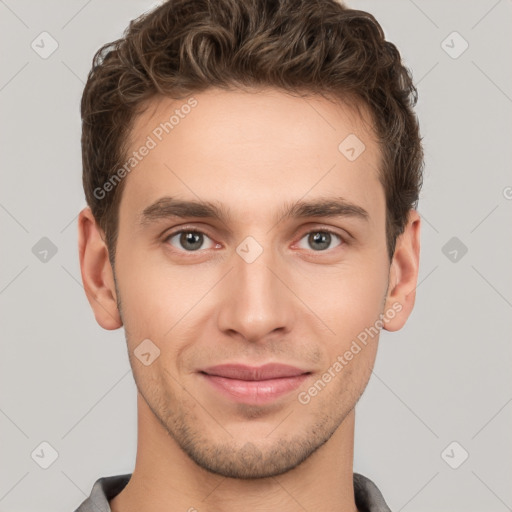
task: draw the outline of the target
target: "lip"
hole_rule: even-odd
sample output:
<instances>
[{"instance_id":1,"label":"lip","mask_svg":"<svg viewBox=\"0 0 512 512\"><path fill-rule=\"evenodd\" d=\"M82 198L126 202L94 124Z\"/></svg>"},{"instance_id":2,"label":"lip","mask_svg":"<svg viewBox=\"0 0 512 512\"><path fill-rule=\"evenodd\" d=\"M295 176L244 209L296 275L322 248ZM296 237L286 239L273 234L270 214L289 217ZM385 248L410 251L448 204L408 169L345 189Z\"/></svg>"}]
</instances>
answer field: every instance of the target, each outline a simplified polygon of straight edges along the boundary
<instances>
[{"instance_id":1,"label":"lip","mask_svg":"<svg viewBox=\"0 0 512 512\"><path fill-rule=\"evenodd\" d=\"M257 367L238 364L224 364L203 369L198 372L213 388L232 400L239 403L256 404L263 404L272 402L298 388L312 373L293 366L275 363L271 363Z\"/></svg>"}]
</instances>

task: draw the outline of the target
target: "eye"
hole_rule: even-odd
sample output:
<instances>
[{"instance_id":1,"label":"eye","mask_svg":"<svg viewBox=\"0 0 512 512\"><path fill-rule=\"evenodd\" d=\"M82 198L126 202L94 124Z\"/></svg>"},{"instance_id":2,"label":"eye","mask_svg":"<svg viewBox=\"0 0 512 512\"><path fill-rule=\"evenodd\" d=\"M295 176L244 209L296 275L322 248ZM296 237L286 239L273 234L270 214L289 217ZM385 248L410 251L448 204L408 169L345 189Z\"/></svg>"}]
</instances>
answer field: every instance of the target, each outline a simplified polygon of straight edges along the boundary
<instances>
[{"instance_id":1,"label":"eye","mask_svg":"<svg viewBox=\"0 0 512 512\"><path fill-rule=\"evenodd\" d=\"M164 240L175 248L189 252L197 251L202 248L207 249L213 248L216 244L206 235L200 231L190 230L182 230L171 234ZM210 243L208 247L203 247L205 240L208 240Z\"/></svg>"},{"instance_id":2,"label":"eye","mask_svg":"<svg viewBox=\"0 0 512 512\"><path fill-rule=\"evenodd\" d=\"M329 230L321 229L323 230L317 230L311 231L304 236L299 242L299 247L307 249L311 248L315 251L324 251L328 249L336 247L342 244L343 240L341 236ZM333 241L333 237L338 239L339 243L333 247L330 246ZM304 239L309 246L310 247L304 247L301 243Z\"/></svg>"}]
</instances>

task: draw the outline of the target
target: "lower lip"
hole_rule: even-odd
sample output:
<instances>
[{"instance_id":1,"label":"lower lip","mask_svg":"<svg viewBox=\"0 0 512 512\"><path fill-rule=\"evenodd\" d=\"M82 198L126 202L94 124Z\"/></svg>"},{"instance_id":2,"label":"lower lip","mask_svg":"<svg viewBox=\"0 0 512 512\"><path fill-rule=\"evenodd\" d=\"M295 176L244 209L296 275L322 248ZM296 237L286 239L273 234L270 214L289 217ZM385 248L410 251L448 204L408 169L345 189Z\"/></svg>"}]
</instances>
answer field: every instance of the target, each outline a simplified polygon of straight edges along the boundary
<instances>
[{"instance_id":1,"label":"lower lip","mask_svg":"<svg viewBox=\"0 0 512 512\"><path fill-rule=\"evenodd\" d=\"M263 404L271 402L291 392L299 387L309 376L309 374L304 374L296 376L257 381L248 381L228 378L204 374L201 374L213 387L235 402L251 404Z\"/></svg>"}]
</instances>

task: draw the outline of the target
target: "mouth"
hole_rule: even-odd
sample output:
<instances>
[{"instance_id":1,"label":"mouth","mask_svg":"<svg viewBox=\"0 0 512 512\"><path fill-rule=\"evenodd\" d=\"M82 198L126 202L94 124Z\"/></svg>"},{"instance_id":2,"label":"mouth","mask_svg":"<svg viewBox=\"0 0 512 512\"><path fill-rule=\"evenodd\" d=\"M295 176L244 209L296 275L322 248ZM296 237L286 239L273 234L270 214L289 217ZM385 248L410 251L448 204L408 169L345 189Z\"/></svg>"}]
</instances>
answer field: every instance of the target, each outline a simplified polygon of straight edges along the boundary
<instances>
[{"instance_id":1,"label":"mouth","mask_svg":"<svg viewBox=\"0 0 512 512\"><path fill-rule=\"evenodd\" d=\"M271 402L290 393L301 385L312 373L290 365L272 363L257 367L235 364L227 364L210 367L199 371L199 375L216 391L231 400L239 403L254 404L263 404Z\"/></svg>"}]
</instances>

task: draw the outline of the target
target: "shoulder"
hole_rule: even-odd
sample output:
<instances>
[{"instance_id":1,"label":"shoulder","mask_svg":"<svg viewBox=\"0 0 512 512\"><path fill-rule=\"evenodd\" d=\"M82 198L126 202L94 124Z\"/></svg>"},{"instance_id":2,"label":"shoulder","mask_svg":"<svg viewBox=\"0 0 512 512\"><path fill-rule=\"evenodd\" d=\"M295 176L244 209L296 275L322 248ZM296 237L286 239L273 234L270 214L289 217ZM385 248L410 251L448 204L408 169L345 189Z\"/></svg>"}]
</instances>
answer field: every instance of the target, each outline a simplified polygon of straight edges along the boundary
<instances>
[{"instance_id":1,"label":"shoulder","mask_svg":"<svg viewBox=\"0 0 512 512\"><path fill-rule=\"evenodd\" d=\"M93 486L90 495L74 512L111 512L109 501L122 491L127 484L131 477L131 474L126 474L98 478Z\"/></svg>"},{"instance_id":2,"label":"shoulder","mask_svg":"<svg viewBox=\"0 0 512 512\"><path fill-rule=\"evenodd\" d=\"M354 473L353 476L355 500L359 512L391 512L390 508L387 505L381 492L373 481L366 477L358 473Z\"/></svg>"}]
</instances>

